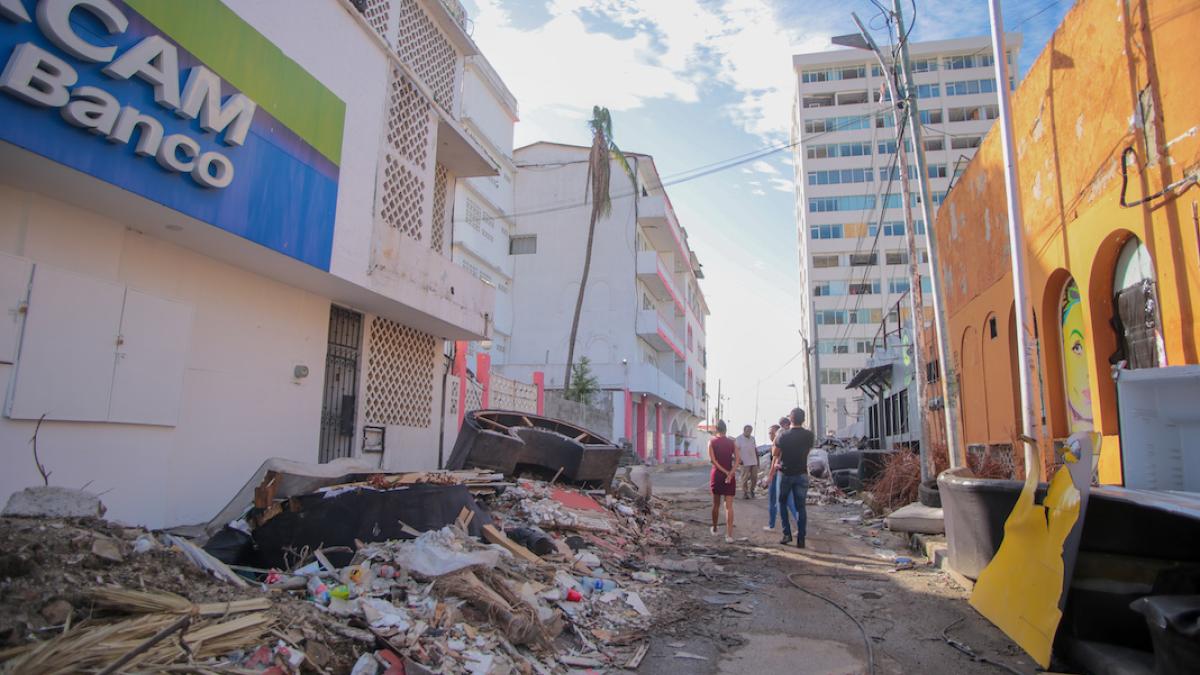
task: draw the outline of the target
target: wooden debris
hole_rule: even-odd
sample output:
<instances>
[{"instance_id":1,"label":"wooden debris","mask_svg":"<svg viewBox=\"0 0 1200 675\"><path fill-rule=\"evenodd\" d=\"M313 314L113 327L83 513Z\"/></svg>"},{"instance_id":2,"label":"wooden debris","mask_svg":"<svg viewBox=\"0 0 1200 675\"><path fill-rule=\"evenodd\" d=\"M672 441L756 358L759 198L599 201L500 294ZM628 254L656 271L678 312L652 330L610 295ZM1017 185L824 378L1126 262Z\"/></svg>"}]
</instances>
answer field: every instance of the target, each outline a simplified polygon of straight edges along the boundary
<instances>
[{"instance_id":1,"label":"wooden debris","mask_svg":"<svg viewBox=\"0 0 1200 675\"><path fill-rule=\"evenodd\" d=\"M649 642L643 642L635 652L631 658L624 664L623 668L629 670L635 670L640 667L641 663L649 651Z\"/></svg>"},{"instance_id":2,"label":"wooden debris","mask_svg":"<svg viewBox=\"0 0 1200 675\"><path fill-rule=\"evenodd\" d=\"M470 523L473 519L475 514L468 506L463 506L456 520L457 525L464 530L468 528Z\"/></svg>"},{"instance_id":3,"label":"wooden debris","mask_svg":"<svg viewBox=\"0 0 1200 675\"><path fill-rule=\"evenodd\" d=\"M516 557L537 564L542 564L542 559L520 544L510 539L500 530L491 524L483 525L482 531L484 539L490 543L500 545L511 553Z\"/></svg>"}]
</instances>

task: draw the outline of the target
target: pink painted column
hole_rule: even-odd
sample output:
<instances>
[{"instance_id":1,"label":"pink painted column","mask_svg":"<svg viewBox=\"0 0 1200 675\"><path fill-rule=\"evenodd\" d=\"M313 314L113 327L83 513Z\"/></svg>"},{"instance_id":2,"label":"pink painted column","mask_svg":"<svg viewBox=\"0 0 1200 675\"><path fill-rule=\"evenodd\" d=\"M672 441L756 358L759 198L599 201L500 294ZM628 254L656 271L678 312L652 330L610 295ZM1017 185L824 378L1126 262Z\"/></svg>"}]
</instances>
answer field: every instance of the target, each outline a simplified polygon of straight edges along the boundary
<instances>
[{"instance_id":1,"label":"pink painted column","mask_svg":"<svg viewBox=\"0 0 1200 675\"><path fill-rule=\"evenodd\" d=\"M655 459L657 463L663 463L663 435L662 414L663 412L661 404L655 403L655 421L654 444Z\"/></svg>"},{"instance_id":2,"label":"pink painted column","mask_svg":"<svg viewBox=\"0 0 1200 675\"><path fill-rule=\"evenodd\" d=\"M482 386L481 407L486 410L489 406L490 394L490 354L479 352L476 356L476 376Z\"/></svg>"},{"instance_id":3,"label":"pink painted column","mask_svg":"<svg viewBox=\"0 0 1200 675\"><path fill-rule=\"evenodd\" d=\"M533 374L533 382L537 388L536 403L536 413L539 415L544 415L544 394L545 390L544 383L544 372L540 371L535 371Z\"/></svg>"},{"instance_id":4,"label":"pink painted column","mask_svg":"<svg viewBox=\"0 0 1200 675\"><path fill-rule=\"evenodd\" d=\"M636 412L635 446L635 450L640 458L644 460L646 457L646 402L644 398L635 404Z\"/></svg>"},{"instance_id":5,"label":"pink painted column","mask_svg":"<svg viewBox=\"0 0 1200 675\"><path fill-rule=\"evenodd\" d=\"M624 389L624 437L630 441L634 440L633 432L634 426L634 421L633 416L634 406L633 397L631 393L628 389Z\"/></svg>"},{"instance_id":6,"label":"pink painted column","mask_svg":"<svg viewBox=\"0 0 1200 675\"><path fill-rule=\"evenodd\" d=\"M453 373L459 380L457 416L458 427L461 428L465 415L467 380L467 375L466 360L468 344L466 341L455 341Z\"/></svg>"}]
</instances>

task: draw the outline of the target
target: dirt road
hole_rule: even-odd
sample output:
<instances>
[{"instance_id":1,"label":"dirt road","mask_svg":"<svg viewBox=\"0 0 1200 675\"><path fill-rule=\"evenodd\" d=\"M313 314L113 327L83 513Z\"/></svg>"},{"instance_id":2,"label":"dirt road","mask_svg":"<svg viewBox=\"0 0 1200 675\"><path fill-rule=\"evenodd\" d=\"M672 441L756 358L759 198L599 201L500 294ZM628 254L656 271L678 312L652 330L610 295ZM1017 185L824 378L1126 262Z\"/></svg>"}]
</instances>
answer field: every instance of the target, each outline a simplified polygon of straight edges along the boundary
<instances>
[{"instance_id":1,"label":"dirt road","mask_svg":"<svg viewBox=\"0 0 1200 675\"><path fill-rule=\"evenodd\" d=\"M677 554L720 566L725 571L692 576L676 586L681 617L659 626L639 673L834 674L869 672L864 639L854 622L831 605L792 586L789 575L807 589L837 603L862 623L871 640L875 673L963 674L1005 672L993 665L976 662L952 648L942 638L943 629L961 619L949 634L979 654L1024 673L1035 673L1035 665L1016 646L967 604L967 593L917 555L915 569L897 570L890 552L908 556L903 538L874 526L850 523L863 507L851 504L809 506L808 549L779 546L780 531L763 532L767 519L767 498L735 499L736 544L728 544L708 532L710 503L706 467L654 473L654 493L672 501L672 516L685 524L685 545Z\"/></svg>"}]
</instances>

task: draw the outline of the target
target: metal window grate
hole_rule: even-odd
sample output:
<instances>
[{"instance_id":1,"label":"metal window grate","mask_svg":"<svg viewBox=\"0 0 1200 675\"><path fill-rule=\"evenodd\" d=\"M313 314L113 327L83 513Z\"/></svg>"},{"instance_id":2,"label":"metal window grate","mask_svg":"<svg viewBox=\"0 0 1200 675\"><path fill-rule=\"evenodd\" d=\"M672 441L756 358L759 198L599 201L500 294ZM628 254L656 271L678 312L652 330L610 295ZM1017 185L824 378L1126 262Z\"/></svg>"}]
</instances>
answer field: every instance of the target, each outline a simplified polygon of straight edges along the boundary
<instances>
[{"instance_id":1,"label":"metal window grate","mask_svg":"<svg viewBox=\"0 0 1200 675\"><path fill-rule=\"evenodd\" d=\"M340 457L352 457L357 406L359 354L362 336L362 314L336 306L331 306L319 446L319 462L327 462Z\"/></svg>"}]
</instances>

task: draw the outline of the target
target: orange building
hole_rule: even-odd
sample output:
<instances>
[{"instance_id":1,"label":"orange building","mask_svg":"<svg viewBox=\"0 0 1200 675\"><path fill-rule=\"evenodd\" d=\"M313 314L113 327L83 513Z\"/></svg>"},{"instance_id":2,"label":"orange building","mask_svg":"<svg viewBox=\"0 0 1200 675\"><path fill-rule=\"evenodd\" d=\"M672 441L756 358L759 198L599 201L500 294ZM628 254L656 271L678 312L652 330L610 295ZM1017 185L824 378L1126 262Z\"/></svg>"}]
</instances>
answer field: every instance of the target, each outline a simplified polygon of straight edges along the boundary
<instances>
[{"instance_id":1,"label":"orange building","mask_svg":"<svg viewBox=\"0 0 1200 675\"><path fill-rule=\"evenodd\" d=\"M1027 283L1035 316L1038 352L1034 360L1036 406L1043 412L1042 458L1051 463L1050 441L1090 427L1103 435L1099 470L1101 483L1122 483L1116 395L1112 367L1139 368L1200 363L1200 220L1196 214L1200 193L1200 89L1196 89L1196 44L1200 29L1200 3L1195 0L1080 0L1065 18L1011 98L1026 252ZM936 226L952 353L960 384L960 422L964 444L1011 444L1020 430L1016 335L1000 125L995 126L938 211Z\"/></svg>"}]
</instances>

